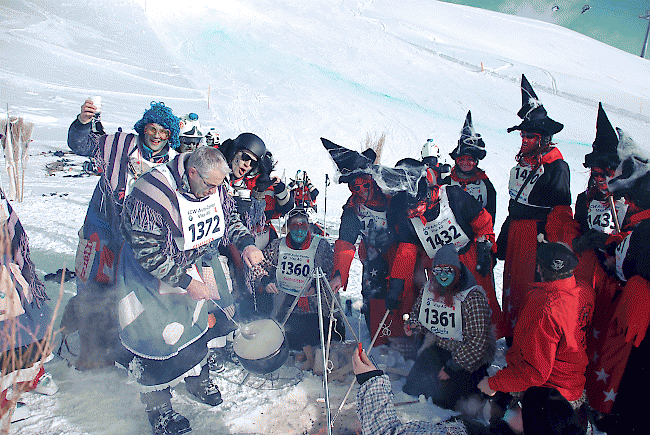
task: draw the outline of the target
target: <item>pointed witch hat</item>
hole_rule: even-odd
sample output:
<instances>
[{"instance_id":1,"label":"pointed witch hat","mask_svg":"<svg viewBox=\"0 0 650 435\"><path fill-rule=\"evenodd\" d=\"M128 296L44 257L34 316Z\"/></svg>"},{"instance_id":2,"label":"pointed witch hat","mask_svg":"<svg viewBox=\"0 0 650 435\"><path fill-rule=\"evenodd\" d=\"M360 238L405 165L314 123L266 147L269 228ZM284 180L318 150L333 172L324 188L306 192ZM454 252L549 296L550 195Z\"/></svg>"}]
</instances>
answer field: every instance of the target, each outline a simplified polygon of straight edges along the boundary
<instances>
[{"instance_id":1,"label":"pointed witch hat","mask_svg":"<svg viewBox=\"0 0 650 435\"><path fill-rule=\"evenodd\" d=\"M563 129L563 124L555 121L548 117L545 109L526 78L522 73L521 85L522 101L522 106L517 114L523 120L521 124L508 128L507 131L509 133L515 130L525 131L533 133L538 133L544 136L551 136L559 132Z\"/></svg>"},{"instance_id":2,"label":"pointed witch hat","mask_svg":"<svg viewBox=\"0 0 650 435\"><path fill-rule=\"evenodd\" d=\"M602 103L599 103L596 127L596 136L592 146L592 152L585 155L583 166L587 168L596 167L615 169L620 162L617 151L619 140L618 136L611 124L603 108Z\"/></svg>"},{"instance_id":3,"label":"pointed witch hat","mask_svg":"<svg viewBox=\"0 0 650 435\"><path fill-rule=\"evenodd\" d=\"M471 111L468 111L457 147L449 154L454 160L463 155L469 155L478 160L483 159L486 155L485 144L480 134L476 133L472 123Z\"/></svg>"},{"instance_id":4,"label":"pointed witch hat","mask_svg":"<svg viewBox=\"0 0 650 435\"><path fill-rule=\"evenodd\" d=\"M374 157L367 152L363 154L336 144L329 140L324 138L321 138L322 145L326 148L337 167L341 175L339 178L339 183L347 183L353 181L359 171L367 168L373 165Z\"/></svg>"}]
</instances>

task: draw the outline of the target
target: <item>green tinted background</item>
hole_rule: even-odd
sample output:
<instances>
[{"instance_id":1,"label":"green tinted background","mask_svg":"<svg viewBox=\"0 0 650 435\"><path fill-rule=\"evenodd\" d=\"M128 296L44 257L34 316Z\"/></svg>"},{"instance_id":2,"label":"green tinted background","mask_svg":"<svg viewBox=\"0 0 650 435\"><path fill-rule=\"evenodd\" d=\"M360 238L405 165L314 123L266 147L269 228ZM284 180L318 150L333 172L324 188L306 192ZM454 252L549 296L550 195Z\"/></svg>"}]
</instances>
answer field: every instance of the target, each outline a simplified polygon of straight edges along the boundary
<instances>
[{"instance_id":1,"label":"green tinted background","mask_svg":"<svg viewBox=\"0 0 650 435\"><path fill-rule=\"evenodd\" d=\"M525 0L442 0L446 2L466 5L519 16L536 19L556 24L575 31L638 56L641 54L642 47L649 21L638 17L645 14L650 8L650 0L593 0L571 1ZM582 10L585 5L590 5L590 9L582 14ZM556 11L551 10L555 4L560 8ZM650 57L647 48L645 58Z\"/></svg>"}]
</instances>

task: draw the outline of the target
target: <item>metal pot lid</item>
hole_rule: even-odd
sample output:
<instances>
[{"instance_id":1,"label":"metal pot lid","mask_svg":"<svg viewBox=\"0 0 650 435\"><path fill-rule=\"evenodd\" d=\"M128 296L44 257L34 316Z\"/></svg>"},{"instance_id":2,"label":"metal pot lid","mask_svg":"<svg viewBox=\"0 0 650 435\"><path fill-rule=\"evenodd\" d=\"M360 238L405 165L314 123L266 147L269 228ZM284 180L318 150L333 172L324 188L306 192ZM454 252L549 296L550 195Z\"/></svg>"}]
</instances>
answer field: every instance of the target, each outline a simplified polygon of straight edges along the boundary
<instances>
[{"instance_id":1,"label":"metal pot lid","mask_svg":"<svg viewBox=\"0 0 650 435\"><path fill-rule=\"evenodd\" d=\"M285 339L283 331L280 325L275 321L271 319L260 319L249 323L241 327L237 333L233 343L233 349L238 356L245 359L256 360L265 358L276 352L282 345Z\"/></svg>"}]
</instances>

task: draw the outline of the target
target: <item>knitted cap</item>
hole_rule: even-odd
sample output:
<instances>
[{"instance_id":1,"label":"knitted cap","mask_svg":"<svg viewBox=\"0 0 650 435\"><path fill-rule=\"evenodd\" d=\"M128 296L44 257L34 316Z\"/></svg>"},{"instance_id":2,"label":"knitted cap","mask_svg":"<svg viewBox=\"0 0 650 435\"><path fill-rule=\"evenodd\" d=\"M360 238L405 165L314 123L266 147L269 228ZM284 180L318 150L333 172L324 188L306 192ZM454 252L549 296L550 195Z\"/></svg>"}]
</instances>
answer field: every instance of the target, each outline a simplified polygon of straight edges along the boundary
<instances>
[{"instance_id":1,"label":"knitted cap","mask_svg":"<svg viewBox=\"0 0 650 435\"><path fill-rule=\"evenodd\" d=\"M179 129L180 119L173 114L171 110L162 102L157 103L152 101L150 104L152 108L146 110L142 118L134 124L134 129L140 136L144 136L144 129L147 124L155 123L160 125L171 132L169 143L170 148L175 149L180 146L179 135Z\"/></svg>"},{"instance_id":2,"label":"knitted cap","mask_svg":"<svg viewBox=\"0 0 650 435\"><path fill-rule=\"evenodd\" d=\"M461 263L455 245L451 244L446 244L439 249L436 253L433 260L432 265L434 266L447 265L455 267L459 271L461 267Z\"/></svg>"}]
</instances>

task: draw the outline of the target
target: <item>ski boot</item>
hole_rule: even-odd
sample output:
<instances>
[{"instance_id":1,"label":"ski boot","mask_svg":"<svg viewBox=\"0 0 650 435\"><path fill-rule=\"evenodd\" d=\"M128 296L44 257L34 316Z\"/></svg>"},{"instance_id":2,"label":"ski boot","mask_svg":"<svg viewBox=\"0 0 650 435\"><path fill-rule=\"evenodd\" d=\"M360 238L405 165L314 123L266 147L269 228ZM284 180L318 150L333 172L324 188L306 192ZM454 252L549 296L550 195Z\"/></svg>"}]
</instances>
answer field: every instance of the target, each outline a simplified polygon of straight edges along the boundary
<instances>
[{"instance_id":1,"label":"ski boot","mask_svg":"<svg viewBox=\"0 0 650 435\"><path fill-rule=\"evenodd\" d=\"M145 409L152 427L153 435L177 435L184 434L192 430L188 419L173 410L170 403L163 403L163 404L150 408Z\"/></svg>"},{"instance_id":2,"label":"ski boot","mask_svg":"<svg viewBox=\"0 0 650 435\"><path fill-rule=\"evenodd\" d=\"M152 428L153 435L177 435L184 434L192 430L188 419L183 416L172 409L170 388L163 390L150 392L141 394L141 400L146 406L147 415Z\"/></svg>"},{"instance_id":3,"label":"ski boot","mask_svg":"<svg viewBox=\"0 0 650 435\"><path fill-rule=\"evenodd\" d=\"M187 390L205 404L212 406L217 406L223 402L219 388L215 380L210 379L209 372L209 367L207 364L202 368L200 376L193 376L185 378L185 382Z\"/></svg>"}]
</instances>

